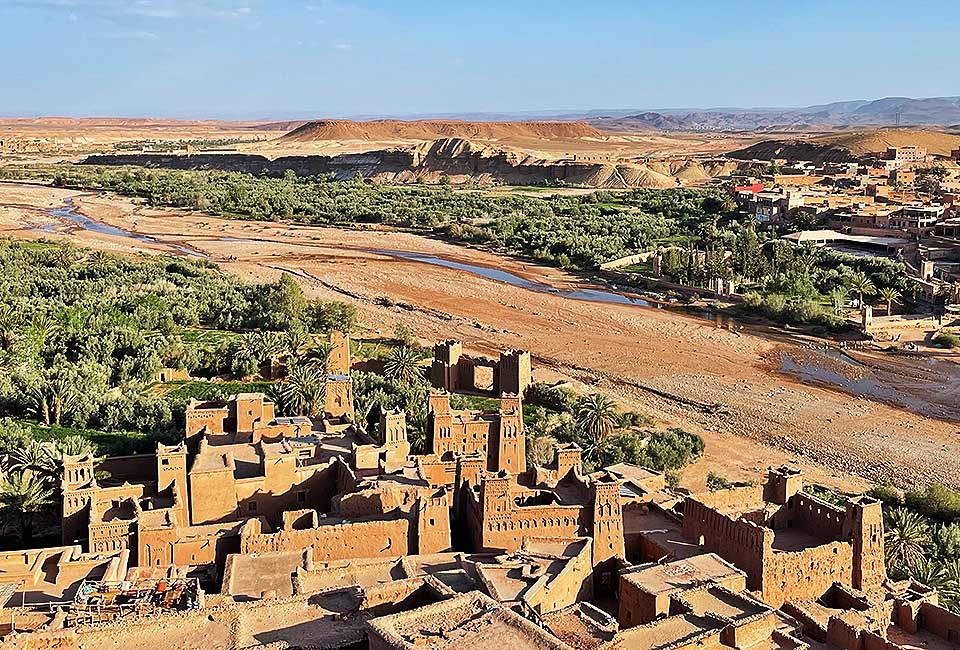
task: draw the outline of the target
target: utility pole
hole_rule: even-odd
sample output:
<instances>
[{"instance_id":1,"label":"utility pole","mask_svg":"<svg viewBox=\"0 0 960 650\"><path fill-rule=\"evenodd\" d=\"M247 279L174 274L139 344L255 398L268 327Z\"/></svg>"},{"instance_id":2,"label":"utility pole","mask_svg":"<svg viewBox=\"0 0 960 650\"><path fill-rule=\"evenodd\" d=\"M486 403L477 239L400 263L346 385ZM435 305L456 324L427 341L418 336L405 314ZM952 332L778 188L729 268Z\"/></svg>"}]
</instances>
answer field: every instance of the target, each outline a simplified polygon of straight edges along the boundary
<instances>
[{"instance_id":1,"label":"utility pole","mask_svg":"<svg viewBox=\"0 0 960 650\"><path fill-rule=\"evenodd\" d=\"M896 128L900 128L902 112L899 110L897 111L896 112Z\"/></svg>"}]
</instances>

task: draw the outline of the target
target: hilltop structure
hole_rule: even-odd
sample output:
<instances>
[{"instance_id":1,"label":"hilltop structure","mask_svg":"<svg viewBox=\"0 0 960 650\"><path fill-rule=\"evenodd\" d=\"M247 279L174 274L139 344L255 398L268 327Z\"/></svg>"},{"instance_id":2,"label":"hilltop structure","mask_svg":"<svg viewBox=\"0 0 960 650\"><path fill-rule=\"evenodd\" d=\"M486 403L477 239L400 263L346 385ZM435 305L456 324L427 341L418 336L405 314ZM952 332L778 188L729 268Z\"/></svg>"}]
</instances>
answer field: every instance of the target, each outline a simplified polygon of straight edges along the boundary
<instances>
[{"instance_id":1,"label":"hilltop structure","mask_svg":"<svg viewBox=\"0 0 960 650\"><path fill-rule=\"evenodd\" d=\"M579 446L558 444L550 466L526 464L521 397L505 394L496 412L455 411L443 389L429 393L428 454L412 455L403 410L384 411L374 436L352 422L349 358L332 361L330 381L341 387L322 416L297 426L283 424L263 395L238 395L215 405L193 403L183 443L157 446L155 454L98 461L89 456L63 458L63 547L0 554L0 596L14 621L3 647L68 648L196 646L198 640L225 647L255 647L282 640L296 647L389 649L513 648L562 650L827 648L858 650L954 647L960 637L960 617L940 607L936 591L914 582L892 583L885 574L881 504L863 496L836 507L804 491L802 474L788 467L770 468L764 484L685 496L668 490L662 474L624 463L586 474ZM110 481L96 479L107 468Z\"/></svg>"}]
</instances>

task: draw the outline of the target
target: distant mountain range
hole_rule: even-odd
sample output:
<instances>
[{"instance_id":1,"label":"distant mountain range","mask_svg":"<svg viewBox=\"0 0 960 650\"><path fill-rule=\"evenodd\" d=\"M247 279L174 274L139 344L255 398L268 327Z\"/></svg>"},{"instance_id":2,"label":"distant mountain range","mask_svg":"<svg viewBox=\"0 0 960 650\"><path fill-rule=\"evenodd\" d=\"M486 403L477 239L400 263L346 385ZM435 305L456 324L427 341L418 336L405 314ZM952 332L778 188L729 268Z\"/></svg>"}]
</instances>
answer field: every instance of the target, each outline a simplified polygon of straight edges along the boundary
<instances>
[{"instance_id":1,"label":"distant mountain range","mask_svg":"<svg viewBox=\"0 0 960 650\"><path fill-rule=\"evenodd\" d=\"M618 111L602 116L590 116L585 120L602 130L629 132L652 130L683 131L695 131L814 130L827 127L872 126L939 126L956 125L960 120L960 97L944 97L916 99L903 97L889 97L884 99L847 101L790 109L672 109L642 112L624 116Z\"/></svg>"}]
</instances>

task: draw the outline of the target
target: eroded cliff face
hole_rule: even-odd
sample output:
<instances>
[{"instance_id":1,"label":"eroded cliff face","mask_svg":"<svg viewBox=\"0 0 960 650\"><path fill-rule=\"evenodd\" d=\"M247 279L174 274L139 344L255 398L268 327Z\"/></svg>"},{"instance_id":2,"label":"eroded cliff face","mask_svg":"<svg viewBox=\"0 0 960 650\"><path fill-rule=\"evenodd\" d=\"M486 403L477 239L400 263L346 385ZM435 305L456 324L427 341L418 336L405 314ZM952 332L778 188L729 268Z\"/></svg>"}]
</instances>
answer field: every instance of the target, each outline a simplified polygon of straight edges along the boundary
<instances>
[{"instance_id":1,"label":"eroded cliff face","mask_svg":"<svg viewBox=\"0 0 960 650\"><path fill-rule=\"evenodd\" d=\"M94 165L133 165L146 167L191 170L213 169L279 176L291 169L299 176L330 175L339 180L353 179L358 175L383 183L438 183L447 180L453 183L532 185L562 181L568 184L602 188L667 188L701 183L719 175L728 174L737 168L738 161L681 159L650 161L641 163L600 160L544 160L519 152L481 145L462 138L444 138L425 143L367 152L333 155L282 156L274 159L255 154L117 154L89 156L83 163Z\"/></svg>"}]
</instances>

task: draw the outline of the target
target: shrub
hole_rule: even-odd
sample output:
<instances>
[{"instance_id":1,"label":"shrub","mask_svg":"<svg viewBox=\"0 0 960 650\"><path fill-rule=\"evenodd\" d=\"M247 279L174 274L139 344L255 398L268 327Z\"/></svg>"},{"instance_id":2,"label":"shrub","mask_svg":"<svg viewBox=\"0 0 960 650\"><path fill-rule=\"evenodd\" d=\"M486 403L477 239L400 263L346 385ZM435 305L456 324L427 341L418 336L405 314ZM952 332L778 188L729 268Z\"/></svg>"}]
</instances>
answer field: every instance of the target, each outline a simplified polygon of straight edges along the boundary
<instances>
[{"instance_id":1,"label":"shrub","mask_svg":"<svg viewBox=\"0 0 960 650\"><path fill-rule=\"evenodd\" d=\"M782 316L787 306L786 298L782 295L778 294L772 294L767 296L763 304L763 311L768 316L776 319Z\"/></svg>"},{"instance_id":2,"label":"shrub","mask_svg":"<svg viewBox=\"0 0 960 650\"><path fill-rule=\"evenodd\" d=\"M552 386L538 381L529 385L524 394L524 403L542 406L550 410L562 412L572 412L578 396L570 389L557 386Z\"/></svg>"},{"instance_id":3,"label":"shrub","mask_svg":"<svg viewBox=\"0 0 960 650\"><path fill-rule=\"evenodd\" d=\"M671 489L675 489L679 486L681 479L681 472L674 470L666 471L664 476L666 485Z\"/></svg>"},{"instance_id":4,"label":"shrub","mask_svg":"<svg viewBox=\"0 0 960 650\"><path fill-rule=\"evenodd\" d=\"M933 339L933 343L938 346L943 348L950 349L960 346L960 336L952 332L941 330Z\"/></svg>"},{"instance_id":5,"label":"shrub","mask_svg":"<svg viewBox=\"0 0 960 650\"><path fill-rule=\"evenodd\" d=\"M908 490L904 497L904 502L907 508L914 510L935 519L946 522L951 522L960 518L960 493L938 483L932 483L924 491L916 490Z\"/></svg>"},{"instance_id":6,"label":"shrub","mask_svg":"<svg viewBox=\"0 0 960 650\"><path fill-rule=\"evenodd\" d=\"M903 498L899 490L887 484L872 487L866 494L869 496L879 500L887 507L898 507L903 505Z\"/></svg>"},{"instance_id":7,"label":"shrub","mask_svg":"<svg viewBox=\"0 0 960 650\"><path fill-rule=\"evenodd\" d=\"M764 302L762 296L758 293L754 291L750 291L743 295L743 303L745 307L753 310L757 310L761 308Z\"/></svg>"},{"instance_id":8,"label":"shrub","mask_svg":"<svg viewBox=\"0 0 960 650\"><path fill-rule=\"evenodd\" d=\"M726 478L712 471L707 475L706 484L709 491L717 491L733 488L733 484Z\"/></svg>"}]
</instances>

